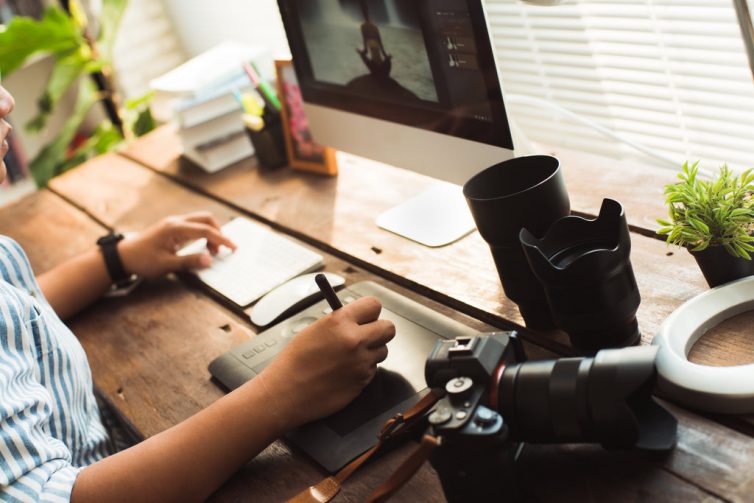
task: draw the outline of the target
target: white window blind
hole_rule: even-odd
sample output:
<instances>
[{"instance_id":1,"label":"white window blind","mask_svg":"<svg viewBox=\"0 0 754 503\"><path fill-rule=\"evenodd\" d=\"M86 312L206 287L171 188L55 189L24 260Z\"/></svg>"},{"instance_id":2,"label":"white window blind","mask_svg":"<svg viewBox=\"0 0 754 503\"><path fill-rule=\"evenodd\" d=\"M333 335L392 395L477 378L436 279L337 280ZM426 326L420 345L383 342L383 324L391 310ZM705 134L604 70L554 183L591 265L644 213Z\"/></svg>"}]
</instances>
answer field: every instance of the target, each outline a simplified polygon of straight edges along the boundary
<instances>
[{"instance_id":1,"label":"white window blind","mask_svg":"<svg viewBox=\"0 0 754 503\"><path fill-rule=\"evenodd\" d=\"M714 169L723 162L738 167L754 167L754 85L732 2L727 0L572 0L557 6L534 6L515 0L486 0L488 13L509 113L531 140L619 158L641 158L642 162L655 162L623 144L609 139L594 130L577 124L551 109L533 105L537 101L555 103L616 133L681 163L685 160L701 160L705 167ZM521 96L533 97L537 100L516 99Z\"/></svg>"},{"instance_id":2,"label":"white window blind","mask_svg":"<svg viewBox=\"0 0 754 503\"><path fill-rule=\"evenodd\" d=\"M187 59L184 51L162 1L148 0L129 0L116 40L114 51L115 74L119 86L127 98L134 98L144 95L149 89L149 81L179 65Z\"/></svg>"}]
</instances>

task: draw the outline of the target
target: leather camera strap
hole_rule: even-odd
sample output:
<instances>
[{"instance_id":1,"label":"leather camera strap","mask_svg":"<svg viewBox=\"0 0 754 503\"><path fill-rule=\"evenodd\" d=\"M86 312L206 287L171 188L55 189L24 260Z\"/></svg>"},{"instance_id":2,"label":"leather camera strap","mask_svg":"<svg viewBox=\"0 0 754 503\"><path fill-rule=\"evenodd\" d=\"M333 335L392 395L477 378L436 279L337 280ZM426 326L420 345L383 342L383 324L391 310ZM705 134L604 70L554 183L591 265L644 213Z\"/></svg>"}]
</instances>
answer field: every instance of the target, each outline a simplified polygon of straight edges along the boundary
<instances>
[{"instance_id":1,"label":"leather camera strap","mask_svg":"<svg viewBox=\"0 0 754 503\"><path fill-rule=\"evenodd\" d=\"M429 435L424 435L423 439L418 447L396 470L387 481L377 488L367 500L368 503L384 503L406 484L416 473L419 469L429 458L434 449L439 446L440 440L436 437Z\"/></svg>"},{"instance_id":2,"label":"leather camera strap","mask_svg":"<svg viewBox=\"0 0 754 503\"><path fill-rule=\"evenodd\" d=\"M432 390L405 413L395 415L384 424L378 436L378 442L371 448L346 466L333 476L327 477L317 484L308 488L289 500L288 503L327 503L338 494L343 484L351 475L371 458L390 439L411 429L417 421L425 415L441 397ZM396 472L388 482L397 476ZM408 463L414 456L413 455L404 464Z\"/></svg>"}]
</instances>

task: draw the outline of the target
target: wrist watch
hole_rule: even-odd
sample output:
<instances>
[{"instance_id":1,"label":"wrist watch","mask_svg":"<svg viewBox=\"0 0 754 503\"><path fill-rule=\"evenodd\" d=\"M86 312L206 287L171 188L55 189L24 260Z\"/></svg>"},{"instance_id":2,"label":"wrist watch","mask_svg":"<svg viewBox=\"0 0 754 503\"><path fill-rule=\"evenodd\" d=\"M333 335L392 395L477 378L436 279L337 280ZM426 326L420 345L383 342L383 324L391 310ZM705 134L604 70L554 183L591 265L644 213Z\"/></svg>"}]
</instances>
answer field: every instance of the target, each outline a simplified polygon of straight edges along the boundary
<instances>
[{"instance_id":1,"label":"wrist watch","mask_svg":"<svg viewBox=\"0 0 754 503\"><path fill-rule=\"evenodd\" d=\"M128 287L134 282L135 278L126 272L117 249L117 244L125 238L122 234L112 232L98 239L97 244L103 256L108 273L114 285L115 289L122 289Z\"/></svg>"}]
</instances>

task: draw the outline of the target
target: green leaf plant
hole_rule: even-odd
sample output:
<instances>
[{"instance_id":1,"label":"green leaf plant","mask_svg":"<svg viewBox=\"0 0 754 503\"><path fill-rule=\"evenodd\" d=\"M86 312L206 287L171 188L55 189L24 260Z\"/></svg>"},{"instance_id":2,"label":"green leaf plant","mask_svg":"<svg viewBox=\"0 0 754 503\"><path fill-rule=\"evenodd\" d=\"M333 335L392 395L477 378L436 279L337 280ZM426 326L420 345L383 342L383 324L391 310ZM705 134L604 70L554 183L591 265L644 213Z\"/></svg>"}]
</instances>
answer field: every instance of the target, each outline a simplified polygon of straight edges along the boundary
<instances>
[{"instance_id":1,"label":"green leaf plant","mask_svg":"<svg viewBox=\"0 0 754 503\"><path fill-rule=\"evenodd\" d=\"M754 174L751 169L738 174L729 169L727 165L723 165L714 179L706 180L699 177L698 161L690 166L687 161L678 175L680 182L666 185L665 192L669 215L669 220L656 220L662 227L657 233L666 237L668 243L686 248L693 252L702 251L711 247L722 246L730 255L751 261L751 254L754 250L752 231L754 231L754 201L751 197L754 193Z\"/></svg>"},{"instance_id":2,"label":"green leaf plant","mask_svg":"<svg viewBox=\"0 0 754 503\"><path fill-rule=\"evenodd\" d=\"M37 101L37 113L25 126L29 133L39 133L45 130L48 120L59 103L76 87L76 103L74 110L57 135L47 143L30 163L30 170L39 187L46 185L49 179L97 155L117 148L128 137L141 136L155 127L149 108L150 95L131 102L116 114L123 120L124 130L119 130L109 119L102 123L76 148L70 147L92 106L107 97L92 84L90 76L96 72L107 76L112 75L112 55L115 38L128 0L102 0L99 36L95 39L88 34L86 15L77 0L70 0L70 13L58 7L49 7L40 20L21 16L13 18L7 26L0 25L0 74L7 76L21 68L31 57L42 54L54 57L54 65L43 92Z\"/></svg>"}]
</instances>

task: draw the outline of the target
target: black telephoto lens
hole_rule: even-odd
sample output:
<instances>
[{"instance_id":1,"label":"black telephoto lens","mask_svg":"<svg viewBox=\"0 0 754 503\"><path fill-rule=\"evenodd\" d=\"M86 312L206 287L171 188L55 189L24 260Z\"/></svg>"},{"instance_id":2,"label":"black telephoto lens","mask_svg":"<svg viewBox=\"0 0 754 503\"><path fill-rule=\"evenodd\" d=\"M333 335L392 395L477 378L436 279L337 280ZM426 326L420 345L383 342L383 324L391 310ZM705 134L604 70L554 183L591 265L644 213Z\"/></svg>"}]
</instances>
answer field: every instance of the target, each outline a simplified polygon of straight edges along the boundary
<instances>
[{"instance_id":1,"label":"black telephoto lens","mask_svg":"<svg viewBox=\"0 0 754 503\"><path fill-rule=\"evenodd\" d=\"M498 384L498 404L493 404L506 420L514 440L533 443L599 443L608 448L638 448L650 450L668 450L675 444L677 422L673 415L657 403L651 395L656 379L655 361L658 347L646 346L601 351L593 358L573 358L523 363L506 367Z\"/></svg>"},{"instance_id":2,"label":"black telephoto lens","mask_svg":"<svg viewBox=\"0 0 754 503\"><path fill-rule=\"evenodd\" d=\"M532 271L544 288L550 308L557 326L569 334L573 348L583 354L593 354L600 349L633 346L641 341L636 315L641 298L630 261L630 235L623 207L616 200L604 199L598 219L590 220L575 216L564 217L553 224L540 239L527 229L521 230L520 239Z\"/></svg>"},{"instance_id":3,"label":"black telephoto lens","mask_svg":"<svg viewBox=\"0 0 754 503\"><path fill-rule=\"evenodd\" d=\"M562 171L558 159L549 156L539 155L517 158L502 162L479 173L466 183L463 190L480 234L490 247L505 295L517 304L527 327L539 330L556 328L542 287L533 275L521 246L519 234L524 227L539 237L543 235L553 222L570 213L570 204Z\"/></svg>"}]
</instances>

